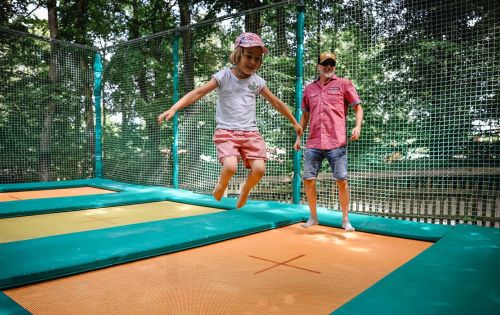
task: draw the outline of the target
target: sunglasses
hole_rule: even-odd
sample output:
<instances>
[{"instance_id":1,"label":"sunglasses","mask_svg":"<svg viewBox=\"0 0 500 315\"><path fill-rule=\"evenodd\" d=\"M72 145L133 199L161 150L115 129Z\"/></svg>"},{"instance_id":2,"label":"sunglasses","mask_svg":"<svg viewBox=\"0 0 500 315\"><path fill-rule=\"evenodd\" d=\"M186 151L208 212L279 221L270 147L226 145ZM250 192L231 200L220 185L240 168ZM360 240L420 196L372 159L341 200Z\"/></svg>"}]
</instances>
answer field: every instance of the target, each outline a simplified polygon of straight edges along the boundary
<instances>
[{"instance_id":1,"label":"sunglasses","mask_svg":"<svg viewBox=\"0 0 500 315\"><path fill-rule=\"evenodd\" d=\"M319 64L323 66L328 66L335 67L336 63L336 61L331 59L328 59L324 61Z\"/></svg>"}]
</instances>

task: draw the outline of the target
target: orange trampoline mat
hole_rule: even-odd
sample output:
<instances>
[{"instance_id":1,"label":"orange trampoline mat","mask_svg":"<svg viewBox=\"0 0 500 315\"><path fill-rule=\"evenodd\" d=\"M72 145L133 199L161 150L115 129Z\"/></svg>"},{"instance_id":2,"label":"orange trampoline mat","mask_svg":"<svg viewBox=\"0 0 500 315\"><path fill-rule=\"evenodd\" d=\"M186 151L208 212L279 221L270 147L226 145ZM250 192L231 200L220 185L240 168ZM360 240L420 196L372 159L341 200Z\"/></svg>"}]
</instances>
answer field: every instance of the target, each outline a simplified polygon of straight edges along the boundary
<instances>
[{"instance_id":1,"label":"orange trampoline mat","mask_svg":"<svg viewBox=\"0 0 500 315\"><path fill-rule=\"evenodd\" d=\"M350 233L340 229L318 226L305 229L298 224L201 247L36 284L4 291L11 298L34 314L246 314L328 314L347 302L391 272L429 247L432 243L359 232Z\"/></svg>"},{"instance_id":2,"label":"orange trampoline mat","mask_svg":"<svg viewBox=\"0 0 500 315\"><path fill-rule=\"evenodd\" d=\"M86 195L115 193L115 191L108 190L92 187L78 187L74 188L54 189L40 190L18 191L0 193L0 202L31 199L46 198L64 197Z\"/></svg>"}]
</instances>

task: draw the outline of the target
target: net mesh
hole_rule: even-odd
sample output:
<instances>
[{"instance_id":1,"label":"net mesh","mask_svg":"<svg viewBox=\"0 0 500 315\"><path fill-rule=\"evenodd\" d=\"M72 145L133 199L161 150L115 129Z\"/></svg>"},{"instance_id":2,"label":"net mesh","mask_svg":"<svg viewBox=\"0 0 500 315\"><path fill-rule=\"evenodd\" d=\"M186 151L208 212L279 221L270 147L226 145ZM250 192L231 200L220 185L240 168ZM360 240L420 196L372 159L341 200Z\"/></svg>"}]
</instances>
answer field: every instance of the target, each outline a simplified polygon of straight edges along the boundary
<instances>
[{"instance_id":1,"label":"net mesh","mask_svg":"<svg viewBox=\"0 0 500 315\"><path fill-rule=\"evenodd\" d=\"M172 72L172 36L161 36L143 40L130 42L108 48L104 51L103 72L103 137L102 141L103 155L103 177L111 179L150 185L167 185L171 183L172 169L171 148L173 135L171 125L159 128L156 119L159 113L172 103L172 91L173 87Z\"/></svg>"},{"instance_id":2,"label":"net mesh","mask_svg":"<svg viewBox=\"0 0 500 315\"><path fill-rule=\"evenodd\" d=\"M264 56L263 64L257 73L265 79L268 88L294 111L295 49L295 4L261 11L254 11L250 13L222 20L209 26L203 25L189 29L191 44L190 57L182 55L183 67L181 74L184 80L180 95L188 93L192 86L197 86L210 80L211 76L222 68L230 66L228 58L235 39L243 31L252 31L261 35L270 53ZM217 182L220 168L212 138L215 127L216 91L180 113L179 145L180 170L180 187L199 192L210 193ZM257 122L259 130L266 141L269 159L267 165L266 180L259 183L254 189L253 198L276 200L291 202L291 190L290 177L293 171L293 150L290 144L294 142L294 133L289 121L280 114L262 97L257 97ZM245 181L248 172L240 162L237 172L230 182L228 189L228 196L238 196L240 185ZM274 186L273 181L283 181L284 178L288 187ZM183 34L184 45L187 37ZM191 81L191 71L194 75Z\"/></svg>"},{"instance_id":3,"label":"net mesh","mask_svg":"<svg viewBox=\"0 0 500 315\"><path fill-rule=\"evenodd\" d=\"M317 76L316 63L319 52L330 50L337 54L337 75L352 80L360 95L365 114L361 140L349 143L349 182L351 189L350 211L409 220L448 224L462 223L500 227L500 129L498 92L499 84L497 10L486 2L457 0L437 4L431 1L356 1L310 0L305 4L304 51L304 86ZM157 125L157 116L173 104L175 68L178 73L179 97L208 81L214 73L227 66L234 39L244 30L260 34L270 51L258 72L266 81L269 89L295 111L295 65L297 49L297 2L287 1L108 47L103 50L103 177L135 183L173 186L173 122ZM93 113L90 104L92 50L66 44L50 42L2 31L0 62L2 80L8 84L0 86L1 182L13 182L93 177L93 126L89 118ZM216 91L179 112L178 144L179 170L179 188L210 194L219 176L220 167L212 140L215 124ZM259 96L257 102L257 123L269 149L266 175L252 191L251 198L292 203L293 149L294 134L290 123ZM336 186L325 160L318 178L318 205L331 209L339 209ZM241 165L228 186L228 196L237 196L248 171ZM45 144L44 122L48 120L54 129L49 145ZM51 60L57 60L57 83L53 83L50 76ZM349 132L354 126L354 114L351 109L347 123ZM301 203L307 204L302 186ZM50 168L43 167L48 155ZM180 43L174 52L175 39Z\"/></svg>"},{"instance_id":4,"label":"net mesh","mask_svg":"<svg viewBox=\"0 0 500 315\"><path fill-rule=\"evenodd\" d=\"M91 177L94 171L94 112L92 100L92 88L93 80L92 69L93 49L57 41L49 41L36 37L0 29L0 109L0 183L8 183L73 179Z\"/></svg>"},{"instance_id":5,"label":"net mesh","mask_svg":"<svg viewBox=\"0 0 500 315\"><path fill-rule=\"evenodd\" d=\"M351 196L351 210L355 211L428 222L451 223L467 223L498 226L499 208L499 155L498 84L499 80L498 51L498 27L493 27L495 12L482 1L452 1L436 3L424 1L366 1L361 3L357 1L321 1L322 8L315 12L311 6L307 11L316 24L309 24L311 36L306 45L306 78L313 78L315 57L319 51L332 50L338 55L337 74L352 80L360 93L365 111L363 135L360 142L349 143L349 161ZM319 183L319 202L331 208L339 208L336 195L331 193L332 181L327 173ZM348 130L354 126L352 111Z\"/></svg>"}]
</instances>

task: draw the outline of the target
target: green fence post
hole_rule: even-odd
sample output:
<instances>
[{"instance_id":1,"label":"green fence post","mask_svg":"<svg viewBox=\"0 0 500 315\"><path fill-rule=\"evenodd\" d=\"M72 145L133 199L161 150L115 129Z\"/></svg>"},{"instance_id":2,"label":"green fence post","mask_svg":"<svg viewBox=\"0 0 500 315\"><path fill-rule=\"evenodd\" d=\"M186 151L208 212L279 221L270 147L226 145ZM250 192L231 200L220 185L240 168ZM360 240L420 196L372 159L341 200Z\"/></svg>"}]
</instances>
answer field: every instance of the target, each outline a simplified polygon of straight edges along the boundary
<instances>
[{"instance_id":1,"label":"green fence post","mask_svg":"<svg viewBox=\"0 0 500 315\"><path fill-rule=\"evenodd\" d=\"M173 174L172 179L174 188L179 188L179 169L178 146L178 119L178 113L176 113L173 118L173 142L172 146L173 166ZM179 36L177 32L174 37L173 46L173 93L172 104L174 104L178 101L179 97L178 89L179 85L178 65L179 63Z\"/></svg>"},{"instance_id":2,"label":"green fence post","mask_svg":"<svg viewBox=\"0 0 500 315\"><path fill-rule=\"evenodd\" d=\"M102 64L100 52L96 52L94 56L93 71L94 69L94 96L95 118L95 173L94 177L101 178L102 176L102 132L101 101L101 90L102 68Z\"/></svg>"},{"instance_id":3,"label":"green fence post","mask_svg":"<svg viewBox=\"0 0 500 315\"><path fill-rule=\"evenodd\" d=\"M296 29L297 45L295 65L295 71L296 75L295 84L295 117L300 123L301 113L302 90L303 74L304 31L304 25L305 15L304 10L305 8L303 0L298 2L297 11L297 25ZM300 196L301 180L300 176L301 170L301 164L302 156L301 151L295 151L293 159L294 170L293 181L293 204L300 204Z\"/></svg>"}]
</instances>

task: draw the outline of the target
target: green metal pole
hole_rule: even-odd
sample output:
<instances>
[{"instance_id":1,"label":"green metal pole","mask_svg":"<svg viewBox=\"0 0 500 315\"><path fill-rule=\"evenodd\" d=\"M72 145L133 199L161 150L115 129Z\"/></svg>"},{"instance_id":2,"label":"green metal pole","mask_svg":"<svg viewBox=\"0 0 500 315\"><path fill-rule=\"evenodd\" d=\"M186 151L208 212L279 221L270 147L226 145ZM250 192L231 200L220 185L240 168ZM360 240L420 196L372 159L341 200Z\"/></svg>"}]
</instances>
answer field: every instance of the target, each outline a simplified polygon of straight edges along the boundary
<instances>
[{"instance_id":1,"label":"green metal pole","mask_svg":"<svg viewBox=\"0 0 500 315\"><path fill-rule=\"evenodd\" d=\"M94 62L93 66L94 74L94 96L95 118L95 177L100 178L102 177L102 131L101 126L102 122L101 111L101 92L102 66L101 55L97 52L94 57Z\"/></svg>"},{"instance_id":2,"label":"green metal pole","mask_svg":"<svg viewBox=\"0 0 500 315\"><path fill-rule=\"evenodd\" d=\"M179 188L179 169L178 146L178 113L176 113L173 118L173 143L172 147L173 165L173 177L172 179L174 188ZM178 89L179 85L178 64L179 66L179 36L176 32L173 43L173 96L172 101L174 105L178 101L179 97Z\"/></svg>"},{"instance_id":3,"label":"green metal pole","mask_svg":"<svg viewBox=\"0 0 500 315\"><path fill-rule=\"evenodd\" d=\"M301 115L302 88L303 76L303 64L304 42L304 25L305 15L304 11L305 9L304 0L298 2L297 11L297 25L296 30L297 44L295 68L296 77L295 84L295 117L300 123ZM301 151L295 151L293 159L294 170L293 181L293 204L300 204L300 196L301 180L300 176L301 172L301 164L302 156Z\"/></svg>"}]
</instances>

